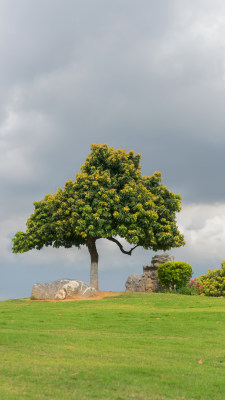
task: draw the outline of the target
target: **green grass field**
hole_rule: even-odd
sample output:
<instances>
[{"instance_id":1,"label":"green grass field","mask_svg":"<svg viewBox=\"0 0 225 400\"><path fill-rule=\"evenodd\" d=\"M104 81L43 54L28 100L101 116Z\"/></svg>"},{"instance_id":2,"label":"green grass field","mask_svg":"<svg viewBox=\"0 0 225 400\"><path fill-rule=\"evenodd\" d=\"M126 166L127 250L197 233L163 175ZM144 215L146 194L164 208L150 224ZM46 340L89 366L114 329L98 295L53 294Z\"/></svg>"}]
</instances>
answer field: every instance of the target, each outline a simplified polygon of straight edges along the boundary
<instances>
[{"instance_id":1,"label":"green grass field","mask_svg":"<svg viewBox=\"0 0 225 400\"><path fill-rule=\"evenodd\" d=\"M0 302L0 351L1 355L0 400L28 400L44 399L65 400L69 399L86 400L96 399L113 400L159 400L163 399L184 400L200 399L205 400L225 400L225 298L212 298L197 296L186 296L170 294L142 294L134 293L98 300L66 302L53 302L14 300Z\"/></svg>"}]
</instances>

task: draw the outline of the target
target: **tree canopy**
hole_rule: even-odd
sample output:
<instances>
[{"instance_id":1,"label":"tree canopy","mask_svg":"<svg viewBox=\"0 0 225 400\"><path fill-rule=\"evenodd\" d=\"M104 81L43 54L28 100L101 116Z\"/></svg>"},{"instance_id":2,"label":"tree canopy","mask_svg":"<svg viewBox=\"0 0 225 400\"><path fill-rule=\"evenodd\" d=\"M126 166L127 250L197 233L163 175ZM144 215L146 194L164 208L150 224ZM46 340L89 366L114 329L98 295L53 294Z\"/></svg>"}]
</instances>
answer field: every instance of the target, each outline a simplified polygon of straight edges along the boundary
<instances>
[{"instance_id":1,"label":"tree canopy","mask_svg":"<svg viewBox=\"0 0 225 400\"><path fill-rule=\"evenodd\" d=\"M40 249L44 246L64 247L68 248L74 246L79 247L84 244L88 247L91 257L91 284L98 289L98 255L96 247L96 240L102 238L115 242L123 253L130 255L137 246L141 246L146 249L161 250L168 250L185 244L184 239L176 226L176 214L181 208L181 197L168 190L161 182L161 174L157 171L151 176L145 176L141 174L140 160L141 154L134 155L134 152L121 149L116 150L106 145L91 144L91 151L81 169L81 173L77 173L75 181L69 180L65 183L64 189L60 189L54 194L47 194L43 200L34 202L34 212L27 221L27 232L17 232L13 240L13 253L22 253L35 248ZM129 251L125 250L120 242L119 237L124 239L133 246Z\"/></svg>"}]
</instances>

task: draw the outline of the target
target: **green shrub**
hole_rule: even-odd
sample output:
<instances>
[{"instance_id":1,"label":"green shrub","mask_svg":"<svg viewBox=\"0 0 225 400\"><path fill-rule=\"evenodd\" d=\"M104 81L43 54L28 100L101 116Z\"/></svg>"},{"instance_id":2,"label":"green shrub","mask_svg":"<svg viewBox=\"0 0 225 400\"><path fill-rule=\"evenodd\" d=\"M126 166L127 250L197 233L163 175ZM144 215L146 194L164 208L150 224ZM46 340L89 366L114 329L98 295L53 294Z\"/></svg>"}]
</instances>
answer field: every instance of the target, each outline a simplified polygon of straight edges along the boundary
<instances>
[{"instance_id":1,"label":"green shrub","mask_svg":"<svg viewBox=\"0 0 225 400\"><path fill-rule=\"evenodd\" d=\"M186 295L193 295L197 296L199 293L194 289L188 285L188 286L183 287L176 290L176 293Z\"/></svg>"},{"instance_id":2,"label":"green shrub","mask_svg":"<svg viewBox=\"0 0 225 400\"><path fill-rule=\"evenodd\" d=\"M199 293L188 285L188 286L183 287L178 289L164 289L159 292L165 293L168 293L178 295L176 294L186 295L197 296Z\"/></svg>"},{"instance_id":3,"label":"green shrub","mask_svg":"<svg viewBox=\"0 0 225 400\"><path fill-rule=\"evenodd\" d=\"M197 283L203 287L203 293L207 296L212 296L216 297L221 296L225 296L225 261L222 261L220 269L211 270L209 269L207 274L199 276L197 279Z\"/></svg>"},{"instance_id":4,"label":"green shrub","mask_svg":"<svg viewBox=\"0 0 225 400\"><path fill-rule=\"evenodd\" d=\"M193 274L193 272L192 267L188 264L183 262L177 261L179 262L167 262L160 265L158 269L158 276L161 283L164 288L169 289L179 289L185 287L188 283Z\"/></svg>"}]
</instances>

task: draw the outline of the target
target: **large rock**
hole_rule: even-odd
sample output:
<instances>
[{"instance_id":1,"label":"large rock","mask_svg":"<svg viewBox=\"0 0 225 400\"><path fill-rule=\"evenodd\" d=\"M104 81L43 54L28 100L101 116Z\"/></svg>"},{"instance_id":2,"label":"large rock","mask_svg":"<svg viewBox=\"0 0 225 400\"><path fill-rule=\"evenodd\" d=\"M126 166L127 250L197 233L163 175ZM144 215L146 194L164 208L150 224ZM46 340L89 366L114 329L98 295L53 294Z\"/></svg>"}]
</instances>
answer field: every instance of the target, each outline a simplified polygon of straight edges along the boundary
<instances>
[{"instance_id":1,"label":"large rock","mask_svg":"<svg viewBox=\"0 0 225 400\"><path fill-rule=\"evenodd\" d=\"M160 255L157 255L152 258L151 265L143 267L143 275L134 274L129 276L125 284L127 292L154 292L162 289L160 282L159 282L157 270L160 264L167 262L174 262L174 257L169 254L165 253Z\"/></svg>"},{"instance_id":2,"label":"large rock","mask_svg":"<svg viewBox=\"0 0 225 400\"><path fill-rule=\"evenodd\" d=\"M142 275L137 274L133 274L129 276L126 282L126 291L131 292L145 292L145 283L142 278Z\"/></svg>"},{"instance_id":3,"label":"large rock","mask_svg":"<svg viewBox=\"0 0 225 400\"><path fill-rule=\"evenodd\" d=\"M97 294L97 290L86 283L81 281L68 279L57 280L52 282L46 283L37 283L33 285L31 297L35 299L42 300L58 300L71 299L77 296L85 297L85 298L93 296Z\"/></svg>"},{"instance_id":4,"label":"large rock","mask_svg":"<svg viewBox=\"0 0 225 400\"><path fill-rule=\"evenodd\" d=\"M152 257L151 266L157 269L158 268L160 264L167 262L174 262L174 257L171 255L167 253L163 253L165 254L154 255L156 256ZM146 268L145 266L143 270L146 270L144 269L149 267L147 266Z\"/></svg>"}]
</instances>

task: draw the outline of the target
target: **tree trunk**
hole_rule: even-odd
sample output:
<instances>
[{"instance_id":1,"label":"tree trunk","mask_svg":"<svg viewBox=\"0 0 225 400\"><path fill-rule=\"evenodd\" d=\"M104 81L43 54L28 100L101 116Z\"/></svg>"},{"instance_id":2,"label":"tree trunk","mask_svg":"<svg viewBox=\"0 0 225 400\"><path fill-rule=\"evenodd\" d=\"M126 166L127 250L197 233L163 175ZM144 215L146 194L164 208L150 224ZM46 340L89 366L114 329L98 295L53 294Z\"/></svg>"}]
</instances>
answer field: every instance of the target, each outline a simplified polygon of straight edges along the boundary
<instances>
[{"instance_id":1,"label":"tree trunk","mask_svg":"<svg viewBox=\"0 0 225 400\"><path fill-rule=\"evenodd\" d=\"M91 261L90 278L90 285L94 287L97 291L98 289L98 253L96 247L96 239L92 238L88 238L86 243L91 257Z\"/></svg>"}]
</instances>

